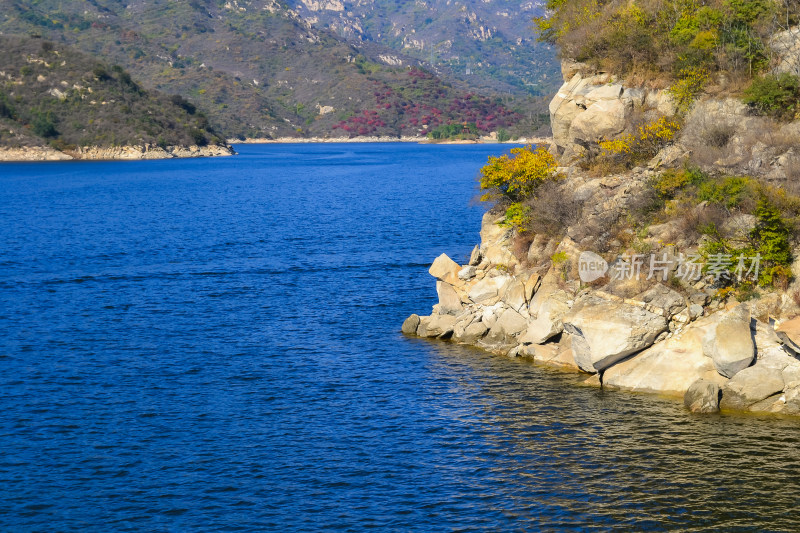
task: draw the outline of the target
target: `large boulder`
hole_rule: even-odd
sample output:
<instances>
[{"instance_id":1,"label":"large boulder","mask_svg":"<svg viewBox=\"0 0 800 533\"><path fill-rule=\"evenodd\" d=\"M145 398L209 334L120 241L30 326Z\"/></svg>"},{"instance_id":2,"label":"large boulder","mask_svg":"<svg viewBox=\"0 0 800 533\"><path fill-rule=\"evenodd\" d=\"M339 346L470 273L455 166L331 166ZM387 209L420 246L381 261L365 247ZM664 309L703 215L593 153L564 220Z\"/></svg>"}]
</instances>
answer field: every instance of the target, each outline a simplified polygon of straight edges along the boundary
<instances>
[{"instance_id":1,"label":"large boulder","mask_svg":"<svg viewBox=\"0 0 800 533\"><path fill-rule=\"evenodd\" d=\"M739 371L723 388L723 394L720 408L727 410L745 410L751 406L777 393L782 392L785 386L781 370L760 365L756 365Z\"/></svg>"},{"instance_id":2,"label":"large boulder","mask_svg":"<svg viewBox=\"0 0 800 533\"><path fill-rule=\"evenodd\" d=\"M565 291L558 290L553 292L550 297L542 302L538 306L538 312L536 318L528 324L527 331L520 341L527 344L542 344L546 342L563 331L563 324L562 319L569 311L568 300L568 296Z\"/></svg>"},{"instance_id":3,"label":"large boulder","mask_svg":"<svg viewBox=\"0 0 800 533\"><path fill-rule=\"evenodd\" d=\"M489 212L483 215L480 233L481 241L479 252L483 262L493 265L500 265L509 266L516 265L518 262L514 255L510 244L510 240L512 236L512 230L508 227L498 224L505 219Z\"/></svg>"},{"instance_id":4,"label":"large boulder","mask_svg":"<svg viewBox=\"0 0 800 533\"><path fill-rule=\"evenodd\" d=\"M410 335L416 335L418 327L420 323L420 317L415 314L411 314L403 323L401 330L403 334Z\"/></svg>"},{"instance_id":5,"label":"large boulder","mask_svg":"<svg viewBox=\"0 0 800 533\"><path fill-rule=\"evenodd\" d=\"M750 310L747 304L742 304L718 317L712 317L714 320L710 325L703 339L703 352L714 361L715 366L720 375L730 378L751 365L755 358L755 348L752 335Z\"/></svg>"},{"instance_id":6,"label":"large boulder","mask_svg":"<svg viewBox=\"0 0 800 533\"><path fill-rule=\"evenodd\" d=\"M594 72L588 65L576 63L565 60L562 64L562 72L567 79L551 101L549 107L553 137L553 149L568 161L581 154L585 148L596 147L598 142L606 138L611 138L621 133L631 131L635 128L634 117L643 116L648 120L653 120L660 116L669 116L675 113L674 101L665 90L657 91L626 87L616 82L608 73Z\"/></svg>"},{"instance_id":7,"label":"large boulder","mask_svg":"<svg viewBox=\"0 0 800 533\"><path fill-rule=\"evenodd\" d=\"M444 313L456 315L463 311L463 307L460 295L451 284L441 281L437 281L436 286L439 302L439 307Z\"/></svg>"},{"instance_id":8,"label":"large boulder","mask_svg":"<svg viewBox=\"0 0 800 533\"><path fill-rule=\"evenodd\" d=\"M682 295L664 285L659 283L654 286L642 294L635 298L647 304L649 310L657 314L662 314L665 316L670 317L678 313L687 307L686 301Z\"/></svg>"},{"instance_id":9,"label":"large boulder","mask_svg":"<svg viewBox=\"0 0 800 533\"><path fill-rule=\"evenodd\" d=\"M452 315L441 315L436 314L426 317L420 317L420 321L417 330L417 335L421 337L434 338L449 338L453 333L457 318Z\"/></svg>"},{"instance_id":10,"label":"large boulder","mask_svg":"<svg viewBox=\"0 0 800 533\"><path fill-rule=\"evenodd\" d=\"M533 345L526 347L527 351L533 355L535 362L556 366L568 368L574 370L580 370L575 360L574 353L572 349L572 341L571 337L564 335L558 343L550 343L543 345Z\"/></svg>"},{"instance_id":11,"label":"large boulder","mask_svg":"<svg viewBox=\"0 0 800 533\"><path fill-rule=\"evenodd\" d=\"M509 284L503 295L502 300L507 306L520 313L527 303L526 298L526 292L525 285L522 280L518 278L514 278Z\"/></svg>"},{"instance_id":12,"label":"large boulder","mask_svg":"<svg viewBox=\"0 0 800 533\"><path fill-rule=\"evenodd\" d=\"M573 140L577 141L597 143L607 138L611 138L623 132L627 125L629 116L632 110L632 105L628 102L619 99L619 95L614 99L604 99L591 104L584 112L579 114L573 121L569 133Z\"/></svg>"},{"instance_id":13,"label":"large boulder","mask_svg":"<svg viewBox=\"0 0 800 533\"><path fill-rule=\"evenodd\" d=\"M474 344L485 336L488 331L488 327L482 321L473 321L465 328L463 332L456 340L465 344Z\"/></svg>"},{"instance_id":14,"label":"large boulder","mask_svg":"<svg viewBox=\"0 0 800 533\"><path fill-rule=\"evenodd\" d=\"M434 261L429 270L429 273L435 278L440 281L448 283L452 285L460 285L461 283L457 275L462 268L445 254L441 254Z\"/></svg>"},{"instance_id":15,"label":"large boulder","mask_svg":"<svg viewBox=\"0 0 800 533\"><path fill-rule=\"evenodd\" d=\"M701 378L719 382L723 381L717 374L712 361L702 353L702 345L703 329L695 327L689 327L682 333L655 345L640 354L606 369L603 375L603 384L611 388L683 396L692 384Z\"/></svg>"},{"instance_id":16,"label":"large boulder","mask_svg":"<svg viewBox=\"0 0 800 533\"><path fill-rule=\"evenodd\" d=\"M496 322L494 323L485 339L486 343L493 344L516 344L515 337L525 329L527 325L527 320L515 310L506 307L499 315Z\"/></svg>"},{"instance_id":17,"label":"large boulder","mask_svg":"<svg viewBox=\"0 0 800 533\"><path fill-rule=\"evenodd\" d=\"M511 280L510 276L501 275L493 277L486 277L479 281L469 290L468 295L469 299L476 304L487 305L492 305L498 301L504 292L505 288Z\"/></svg>"},{"instance_id":18,"label":"large boulder","mask_svg":"<svg viewBox=\"0 0 800 533\"><path fill-rule=\"evenodd\" d=\"M694 413L707 414L719 412L720 395L721 391L720 385L713 381L699 379L691 385L684 395L684 404L688 410Z\"/></svg>"},{"instance_id":19,"label":"large boulder","mask_svg":"<svg viewBox=\"0 0 800 533\"><path fill-rule=\"evenodd\" d=\"M572 344L576 362L582 370L593 373L602 371L630 355L645 349L652 345L657 337L669 328L665 317L650 312L640 307L620 302L612 302L591 294L581 299L563 319L564 329L573 337Z\"/></svg>"}]
</instances>

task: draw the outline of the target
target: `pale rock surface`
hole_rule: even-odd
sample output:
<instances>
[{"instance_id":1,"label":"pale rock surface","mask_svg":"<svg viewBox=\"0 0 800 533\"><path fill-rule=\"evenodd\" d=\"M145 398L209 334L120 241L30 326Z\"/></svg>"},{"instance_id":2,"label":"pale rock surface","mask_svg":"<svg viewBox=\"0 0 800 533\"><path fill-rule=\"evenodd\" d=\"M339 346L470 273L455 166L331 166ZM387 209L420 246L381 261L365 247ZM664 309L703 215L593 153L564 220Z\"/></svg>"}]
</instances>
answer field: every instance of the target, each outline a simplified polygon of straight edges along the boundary
<instances>
[{"instance_id":1,"label":"pale rock surface","mask_svg":"<svg viewBox=\"0 0 800 533\"><path fill-rule=\"evenodd\" d=\"M757 403L777 393L782 392L785 386L780 369L757 365L740 371L723 387L723 394L720 407L725 410L744 410Z\"/></svg>"},{"instance_id":2,"label":"pale rock surface","mask_svg":"<svg viewBox=\"0 0 800 533\"><path fill-rule=\"evenodd\" d=\"M416 334L418 327L420 323L420 318L417 314L412 314L403 322L402 329L402 333L407 335L411 335Z\"/></svg>"},{"instance_id":3,"label":"pale rock surface","mask_svg":"<svg viewBox=\"0 0 800 533\"><path fill-rule=\"evenodd\" d=\"M703 328L691 327L682 333L656 345L633 357L608 368L603 374L603 384L614 388L675 395L684 395L691 385L702 378L718 381L713 362L703 354L702 347Z\"/></svg>"},{"instance_id":4,"label":"pale rock surface","mask_svg":"<svg viewBox=\"0 0 800 533\"><path fill-rule=\"evenodd\" d=\"M447 255L443 253L435 259L429 270L430 275L439 280L450 284L451 285L459 285L461 281L458 276L461 267Z\"/></svg>"},{"instance_id":5,"label":"pale rock surface","mask_svg":"<svg viewBox=\"0 0 800 533\"><path fill-rule=\"evenodd\" d=\"M446 313L456 315L462 312L463 308L461 298L453 286L448 283L441 281L437 281L436 286L440 308Z\"/></svg>"},{"instance_id":6,"label":"pale rock surface","mask_svg":"<svg viewBox=\"0 0 800 533\"><path fill-rule=\"evenodd\" d=\"M742 304L727 312L711 317L707 330L703 338L703 352L713 360L718 372L724 377L731 378L744 369L751 365L755 357L755 349L751 331L751 318L749 309L746 304Z\"/></svg>"},{"instance_id":7,"label":"pale rock surface","mask_svg":"<svg viewBox=\"0 0 800 533\"><path fill-rule=\"evenodd\" d=\"M582 370L593 373L605 370L628 356L651 346L659 335L668 329L666 318L647 311L640 307L617 302L611 302L593 295L587 295L573 307L569 314L563 318L564 330L573 336L572 344L576 362Z\"/></svg>"},{"instance_id":8,"label":"pale rock surface","mask_svg":"<svg viewBox=\"0 0 800 533\"><path fill-rule=\"evenodd\" d=\"M468 296L471 301L477 304L491 305L500 299L504 291L506 286L511 280L510 276L503 275L489 278L485 278L477 282L469 291Z\"/></svg>"}]
</instances>

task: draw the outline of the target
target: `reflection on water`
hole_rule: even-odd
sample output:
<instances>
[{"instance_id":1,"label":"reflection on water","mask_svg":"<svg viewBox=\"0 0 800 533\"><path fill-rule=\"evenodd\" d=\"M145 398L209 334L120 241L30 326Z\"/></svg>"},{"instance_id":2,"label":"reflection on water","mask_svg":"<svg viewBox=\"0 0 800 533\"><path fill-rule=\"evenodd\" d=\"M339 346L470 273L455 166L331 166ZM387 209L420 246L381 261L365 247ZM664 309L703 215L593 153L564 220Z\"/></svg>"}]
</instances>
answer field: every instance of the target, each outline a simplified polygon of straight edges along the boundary
<instances>
[{"instance_id":1,"label":"reflection on water","mask_svg":"<svg viewBox=\"0 0 800 533\"><path fill-rule=\"evenodd\" d=\"M492 473L513 492L507 496L536 514L539 525L582 526L592 524L623 529L663 529L700 530L714 527L795 531L800 524L800 515L793 511L800 502L800 427L797 420L716 415L699 417L686 412L679 401L648 395L606 391L578 385L577 376L526 362L483 354L473 349L432 341L429 348L436 371L453 377L468 400L472 424L477 424L492 455ZM443 406L443 416L457 418L466 408L460 404Z\"/></svg>"}]
</instances>

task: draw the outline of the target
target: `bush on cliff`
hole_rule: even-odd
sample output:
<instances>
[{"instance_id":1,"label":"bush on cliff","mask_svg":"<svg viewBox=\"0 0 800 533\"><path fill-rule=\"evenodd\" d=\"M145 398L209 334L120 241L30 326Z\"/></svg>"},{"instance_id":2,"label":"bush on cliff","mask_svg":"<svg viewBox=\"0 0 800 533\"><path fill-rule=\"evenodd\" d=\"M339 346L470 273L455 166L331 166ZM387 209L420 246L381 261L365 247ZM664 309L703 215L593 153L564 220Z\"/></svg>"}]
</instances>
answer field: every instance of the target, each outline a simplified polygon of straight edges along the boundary
<instances>
[{"instance_id":1,"label":"bush on cliff","mask_svg":"<svg viewBox=\"0 0 800 533\"><path fill-rule=\"evenodd\" d=\"M674 79L686 68L704 68L710 72L723 71L750 76L767 66L769 58L767 42L770 36L797 23L800 5L792 0L635 0L628 1L606 0L545 0L548 16L535 19L541 40L558 45L565 55L620 75L625 75L636 72Z\"/></svg>"},{"instance_id":2,"label":"bush on cliff","mask_svg":"<svg viewBox=\"0 0 800 533\"><path fill-rule=\"evenodd\" d=\"M787 72L778 76L774 75L768 75L754 79L744 94L744 102L761 114L769 115L781 119L793 119L798 111L797 105L800 100L800 78Z\"/></svg>"},{"instance_id":3,"label":"bush on cliff","mask_svg":"<svg viewBox=\"0 0 800 533\"><path fill-rule=\"evenodd\" d=\"M677 120L664 117L653 122L642 125L633 133L600 142L600 153L596 155L587 152L585 166L603 174L607 174L617 171L623 171L650 160L663 148L671 142L679 131L681 126Z\"/></svg>"},{"instance_id":4,"label":"bush on cliff","mask_svg":"<svg viewBox=\"0 0 800 533\"><path fill-rule=\"evenodd\" d=\"M656 199L647 211L639 214L638 225L643 226L674 220L680 221L682 236L703 242L699 251L708 265L723 260L728 271L735 271L740 257L749 258L759 257L757 285L784 287L791 277L791 242L799 237L800 197L791 195L784 190L747 176L712 176L695 168L685 169L664 171L650 182L650 190ZM754 215L755 227L744 235L732 235L725 225L738 215ZM754 288L741 280L731 278L722 281L739 293Z\"/></svg>"},{"instance_id":5,"label":"bush on cliff","mask_svg":"<svg viewBox=\"0 0 800 533\"><path fill-rule=\"evenodd\" d=\"M554 156L545 148L539 147L534 150L531 145L523 147L512 148L509 154L505 154L499 157L490 156L487 163L480 171L480 189L485 191L481 197L481 201L501 201L507 203L520 202L533 196L537 188L544 182L555 178L557 162Z\"/></svg>"},{"instance_id":6,"label":"bush on cliff","mask_svg":"<svg viewBox=\"0 0 800 533\"><path fill-rule=\"evenodd\" d=\"M522 232L526 230L531 220L531 210L529 206L523 205L524 201L534 198L541 185L557 178L556 170L557 162L554 156L545 148L539 147L534 150L532 145L510 149L510 154L505 154L499 157L489 156L487 164L480 170L480 187L483 192L481 202L496 202L506 207L505 224Z\"/></svg>"}]
</instances>

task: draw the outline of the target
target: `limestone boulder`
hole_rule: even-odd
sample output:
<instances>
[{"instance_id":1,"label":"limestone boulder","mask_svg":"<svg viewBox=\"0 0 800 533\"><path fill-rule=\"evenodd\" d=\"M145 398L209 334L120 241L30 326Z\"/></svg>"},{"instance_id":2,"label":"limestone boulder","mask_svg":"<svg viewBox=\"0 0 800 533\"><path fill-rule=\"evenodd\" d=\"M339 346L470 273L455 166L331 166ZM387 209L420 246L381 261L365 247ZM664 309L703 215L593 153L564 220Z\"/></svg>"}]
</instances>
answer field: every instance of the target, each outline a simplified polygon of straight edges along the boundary
<instances>
[{"instance_id":1,"label":"limestone boulder","mask_svg":"<svg viewBox=\"0 0 800 533\"><path fill-rule=\"evenodd\" d=\"M480 263L482 258L480 252L480 246L476 245L471 253L469 262L468 266L472 266L477 267Z\"/></svg>"},{"instance_id":2,"label":"limestone boulder","mask_svg":"<svg viewBox=\"0 0 800 533\"><path fill-rule=\"evenodd\" d=\"M485 339L486 342L492 344L517 344L515 337L525 330L527 324L527 320L515 310L506 307L498 316L496 321L489 331Z\"/></svg>"},{"instance_id":3,"label":"limestone boulder","mask_svg":"<svg viewBox=\"0 0 800 533\"><path fill-rule=\"evenodd\" d=\"M483 217L480 234L481 242L479 253L483 262L494 265L501 265L510 266L519 264L511 250L510 239L512 235L512 229L499 225L504 219L504 217L500 217L488 211Z\"/></svg>"},{"instance_id":4,"label":"limestone boulder","mask_svg":"<svg viewBox=\"0 0 800 533\"><path fill-rule=\"evenodd\" d=\"M687 303L682 295L662 284L658 283L648 290L634 299L647 303L649 309L657 314L663 314L664 316L671 317L687 307Z\"/></svg>"},{"instance_id":5,"label":"limestone boulder","mask_svg":"<svg viewBox=\"0 0 800 533\"><path fill-rule=\"evenodd\" d=\"M714 316L703 338L703 352L714 361L715 366L720 375L730 378L751 365L755 358L755 348L751 330L751 319L749 307L744 303L719 316Z\"/></svg>"},{"instance_id":6,"label":"limestone boulder","mask_svg":"<svg viewBox=\"0 0 800 533\"><path fill-rule=\"evenodd\" d=\"M412 314L403 322L401 330L403 334L410 335L416 335L418 327L420 323L420 318L417 314Z\"/></svg>"},{"instance_id":7,"label":"limestone boulder","mask_svg":"<svg viewBox=\"0 0 800 533\"><path fill-rule=\"evenodd\" d=\"M513 278L509 283L503 295L502 300L507 306L519 313L527 304L525 296L526 296L525 285L521 279Z\"/></svg>"},{"instance_id":8,"label":"limestone boulder","mask_svg":"<svg viewBox=\"0 0 800 533\"><path fill-rule=\"evenodd\" d=\"M588 295L581 299L563 319L564 330L572 336L572 346L578 366L586 372L601 372L630 355L645 349L652 345L658 336L669 328L665 317L650 312L640 307L623 303L609 301L593 295Z\"/></svg>"},{"instance_id":9,"label":"limestone boulder","mask_svg":"<svg viewBox=\"0 0 800 533\"><path fill-rule=\"evenodd\" d=\"M465 344L474 344L484 337L488 331L487 325L480 321L472 321L464 330L457 340Z\"/></svg>"},{"instance_id":10,"label":"limestone boulder","mask_svg":"<svg viewBox=\"0 0 800 533\"><path fill-rule=\"evenodd\" d=\"M553 342L542 345L531 345L526 347L529 353L531 353L535 362L575 370L580 370L575 360L574 353L572 349L572 339L568 336L563 336L557 343Z\"/></svg>"},{"instance_id":11,"label":"limestone boulder","mask_svg":"<svg viewBox=\"0 0 800 533\"><path fill-rule=\"evenodd\" d=\"M719 411L719 406L721 390L720 385L713 381L699 379L692 384L686 392L684 396L684 404L687 409L693 413L706 414L715 413Z\"/></svg>"},{"instance_id":12,"label":"limestone boulder","mask_svg":"<svg viewBox=\"0 0 800 533\"><path fill-rule=\"evenodd\" d=\"M451 284L441 281L437 281L436 286L439 302L439 308L446 314L457 315L463 311L463 307L461 297L456 290Z\"/></svg>"},{"instance_id":13,"label":"limestone boulder","mask_svg":"<svg viewBox=\"0 0 800 533\"><path fill-rule=\"evenodd\" d=\"M461 269L459 265L445 254L441 254L434 261L429 270L429 273L438 280L453 285L461 285L458 274Z\"/></svg>"},{"instance_id":14,"label":"limestone boulder","mask_svg":"<svg viewBox=\"0 0 800 533\"><path fill-rule=\"evenodd\" d=\"M718 383L723 380L719 377L711 360L703 354L702 347L703 329L689 326L683 333L658 344L635 356L606 369L603 375L603 384L611 388L683 396L693 383L701 379L707 379Z\"/></svg>"},{"instance_id":15,"label":"limestone boulder","mask_svg":"<svg viewBox=\"0 0 800 533\"><path fill-rule=\"evenodd\" d=\"M520 341L526 344L542 344L559 334L564 330L562 319L569 312L568 299L569 298L566 292L562 290L552 292L550 297L543 301L538 306L536 318L528 324L527 331Z\"/></svg>"},{"instance_id":16,"label":"limestone boulder","mask_svg":"<svg viewBox=\"0 0 800 533\"><path fill-rule=\"evenodd\" d=\"M469 265L465 267L458 272L458 278L463 281L468 281L475 277L477 273L477 267Z\"/></svg>"},{"instance_id":17,"label":"limestone boulder","mask_svg":"<svg viewBox=\"0 0 800 533\"><path fill-rule=\"evenodd\" d=\"M595 102L588 106L584 112L575 117L571 125L569 134L573 141L580 141L588 143L595 143L607 138L613 137L621 133L625 130L632 107L625 101L618 99L610 100L606 99Z\"/></svg>"},{"instance_id":18,"label":"limestone boulder","mask_svg":"<svg viewBox=\"0 0 800 533\"><path fill-rule=\"evenodd\" d=\"M477 304L486 305L491 305L499 301L505 290L505 288L512 280L510 276L503 275L492 277L486 277L479 281L468 291L468 299Z\"/></svg>"},{"instance_id":19,"label":"limestone boulder","mask_svg":"<svg viewBox=\"0 0 800 533\"><path fill-rule=\"evenodd\" d=\"M417 329L417 335L421 337L430 338L449 338L453 333L457 318L452 315L441 315L436 314L426 317L420 317L420 322Z\"/></svg>"},{"instance_id":20,"label":"limestone boulder","mask_svg":"<svg viewBox=\"0 0 800 533\"><path fill-rule=\"evenodd\" d=\"M761 365L757 365L739 371L723 388L720 407L724 410L746 410L751 406L773 395L782 392L785 386L781 370Z\"/></svg>"}]
</instances>

